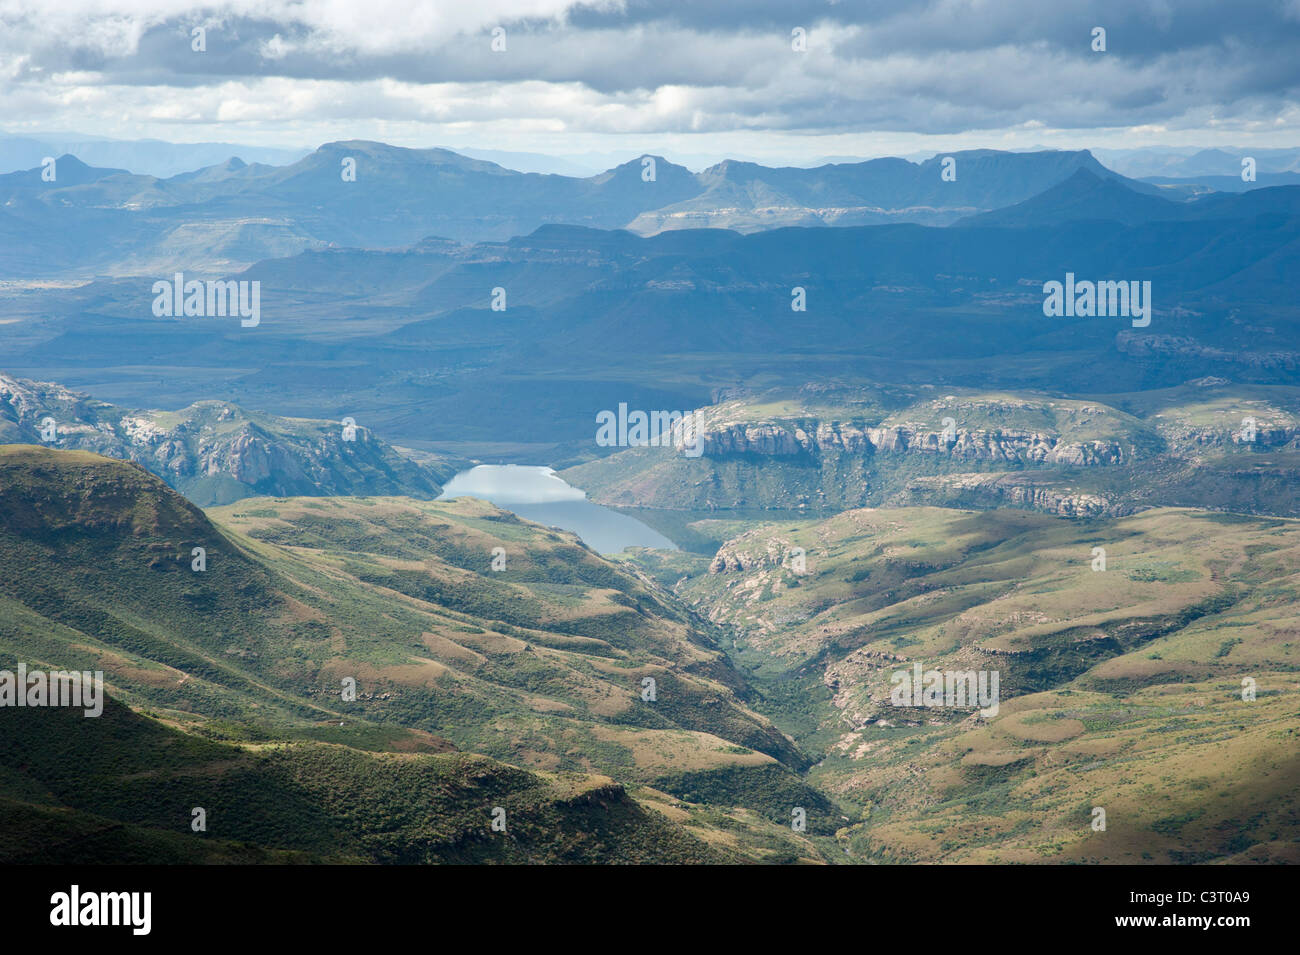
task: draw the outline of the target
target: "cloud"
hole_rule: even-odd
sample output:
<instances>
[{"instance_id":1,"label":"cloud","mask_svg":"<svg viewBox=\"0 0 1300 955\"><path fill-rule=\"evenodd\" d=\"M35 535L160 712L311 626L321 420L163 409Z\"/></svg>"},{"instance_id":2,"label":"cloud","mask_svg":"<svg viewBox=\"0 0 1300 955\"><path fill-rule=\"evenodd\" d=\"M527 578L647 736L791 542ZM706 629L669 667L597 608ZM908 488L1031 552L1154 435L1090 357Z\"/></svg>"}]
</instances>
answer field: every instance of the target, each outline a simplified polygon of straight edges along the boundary
<instances>
[{"instance_id":1,"label":"cloud","mask_svg":"<svg viewBox=\"0 0 1300 955\"><path fill-rule=\"evenodd\" d=\"M925 0L921 2L766 0L740 5L691 2L515 0L410 4L408 0L226 0L199 7L180 0L62 0L55 4L0 0L0 89L9 125L77 128L104 122L95 111L108 105L124 127L173 123L195 126L271 122L278 108L284 120L345 135L349 122L492 131L502 123L578 136L754 133L847 134L880 130L940 137L974 130L1184 128L1210 123L1218 130L1293 132L1300 84L1300 5L1256 0L1228 7L1205 0L1099 0L1090 4L1010 0ZM206 53L191 50L191 30L206 28ZM807 52L791 49L791 29L807 30ZM1106 53L1090 48L1095 26L1106 29ZM491 50L491 29L505 28L506 51Z\"/></svg>"}]
</instances>

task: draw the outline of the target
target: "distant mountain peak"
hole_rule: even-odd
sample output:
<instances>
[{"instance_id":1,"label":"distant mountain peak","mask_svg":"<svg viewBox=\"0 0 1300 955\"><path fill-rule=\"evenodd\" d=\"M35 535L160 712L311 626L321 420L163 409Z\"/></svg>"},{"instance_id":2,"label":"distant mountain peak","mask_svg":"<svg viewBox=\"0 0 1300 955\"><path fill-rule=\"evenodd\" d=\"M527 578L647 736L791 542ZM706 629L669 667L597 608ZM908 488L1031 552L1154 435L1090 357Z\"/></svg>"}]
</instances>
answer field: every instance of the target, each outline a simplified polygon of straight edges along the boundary
<instances>
[{"instance_id":1,"label":"distant mountain peak","mask_svg":"<svg viewBox=\"0 0 1300 955\"><path fill-rule=\"evenodd\" d=\"M961 225L1004 226L1030 226L1058 224L1065 221L1100 220L1132 224L1180 217L1182 208L1179 203L1130 188L1127 182L1111 175L1101 175L1082 165L1062 181L1038 194L1016 204L962 220Z\"/></svg>"}]
</instances>

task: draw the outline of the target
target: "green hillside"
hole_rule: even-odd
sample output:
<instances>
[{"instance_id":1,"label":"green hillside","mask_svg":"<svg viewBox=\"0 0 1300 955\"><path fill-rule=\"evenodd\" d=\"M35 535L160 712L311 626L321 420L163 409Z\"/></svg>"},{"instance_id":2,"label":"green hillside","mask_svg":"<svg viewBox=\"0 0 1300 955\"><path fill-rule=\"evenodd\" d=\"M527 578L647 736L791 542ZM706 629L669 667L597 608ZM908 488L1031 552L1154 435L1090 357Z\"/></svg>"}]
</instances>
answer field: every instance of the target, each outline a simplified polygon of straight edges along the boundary
<instances>
[{"instance_id":1,"label":"green hillside","mask_svg":"<svg viewBox=\"0 0 1300 955\"><path fill-rule=\"evenodd\" d=\"M6 832L66 833L49 853L89 852L98 860L243 861L1300 862L1300 716L1295 608L1300 601L1300 521L1170 507L1107 520L1066 519L1023 509L863 508L825 517L762 523L736 512L681 524L698 542L721 541L713 554L637 550L607 561L567 533L540 527L476 499L431 502L397 498L253 499L203 513L138 466L82 453L19 445L0 449L0 667L103 669L112 699L101 719L58 710L0 709L0 822ZM998 675L998 705L907 706L890 697L897 674L916 667ZM10 861L37 861L28 842L8 839ZM189 832L190 811L208 810L208 832ZM489 827L495 806L506 809L508 839ZM205 548L205 569L193 570L193 547Z\"/></svg>"},{"instance_id":2,"label":"green hillside","mask_svg":"<svg viewBox=\"0 0 1300 955\"><path fill-rule=\"evenodd\" d=\"M735 635L731 654L764 692L760 707L820 760L806 778L852 811L854 822L838 833L841 844L858 861L1032 862L1036 861L1175 862L1300 860L1300 701L1300 646L1294 621L1300 596L1300 522L1171 509L1111 521L1079 522L1019 511L964 512L945 509L852 510L825 520L762 525L727 542L710 563L679 556L637 555L664 580L677 575L677 595ZM974 706L902 707L891 700L894 673L927 670L999 673L999 710L982 717ZM1107 811L1107 831L1091 829L1093 807ZM1094 547L1106 548L1106 568L1094 571ZM1253 681L1256 699L1243 700L1243 680ZM796 572L801 548L806 572Z\"/></svg>"},{"instance_id":3,"label":"green hillside","mask_svg":"<svg viewBox=\"0 0 1300 955\"><path fill-rule=\"evenodd\" d=\"M336 744L362 751L436 755L457 748L547 773L601 774L662 799L705 803L708 810L741 816L731 827L745 833L786 822L776 846L788 856L790 807L807 807L811 831L832 832L839 812L797 777L807 759L745 700L752 694L710 634L648 578L609 563L568 536L527 523L482 502L351 498L245 501L207 516L136 465L82 453L14 445L0 449L0 509L11 516L0 532L0 662L103 671L112 695L186 733L226 745L265 746ZM490 570L496 547L506 549L506 570ZM204 548L205 570L194 570L195 547ZM654 680L654 700L642 699L646 679Z\"/></svg>"},{"instance_id":4,"label":"green hillside","mask_svg":"<svg viewBox=\"0 0 1300 955\"><path fill-rule=\"evenodd\" d=\"M635 800L619 785L603 777L527 772L480 756L373 753L319 743L242 746L214 742L177 732L111 701L99 719L60 709L24 709L6 713L0 748L5 798L0 801L0 860L7 862L334 862L423 863L539 862L704 863L728 861L729 857ZM204 809L205 832L192 831L195 808ZM493 811L504 809L504 831L492 830Z\"/></svg>"}]
</instances>

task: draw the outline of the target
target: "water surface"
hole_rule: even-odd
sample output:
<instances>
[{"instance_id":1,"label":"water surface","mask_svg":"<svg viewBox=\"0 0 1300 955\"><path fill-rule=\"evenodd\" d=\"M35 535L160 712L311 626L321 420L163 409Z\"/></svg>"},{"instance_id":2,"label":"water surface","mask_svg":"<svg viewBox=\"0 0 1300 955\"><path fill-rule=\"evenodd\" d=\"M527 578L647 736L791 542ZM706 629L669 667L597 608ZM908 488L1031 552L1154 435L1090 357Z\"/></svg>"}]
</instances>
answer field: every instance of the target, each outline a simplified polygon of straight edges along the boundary
<instances>
[{"instance_id":1,"label":"water surface","mask_svg":"<svg viewBox=\"0 0 1300 955\"><path fill-rule=\"evenodd\" d=\"M676 545L668 538L639 520L587 500L585 492L569 485L548 467L517 465L480 465L455 475L445 486L439 500L468 496L487 500L528 520L574 532L588 546L600 553L616 553L630 546L676 549Z\"/></svg>"}]
</instances>

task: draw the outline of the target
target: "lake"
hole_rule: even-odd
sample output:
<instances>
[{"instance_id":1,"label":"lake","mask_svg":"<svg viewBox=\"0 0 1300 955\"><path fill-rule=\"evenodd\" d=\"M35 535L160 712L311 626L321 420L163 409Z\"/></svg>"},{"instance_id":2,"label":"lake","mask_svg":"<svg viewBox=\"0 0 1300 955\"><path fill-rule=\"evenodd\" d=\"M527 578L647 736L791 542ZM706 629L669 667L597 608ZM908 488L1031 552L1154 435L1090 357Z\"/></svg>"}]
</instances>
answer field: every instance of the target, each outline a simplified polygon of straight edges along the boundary
<instances>
[{"instance_id":1,"label":"lake","mask_svg":"<svg viewBox=\"0 0 1300 955\"><path fill-rule=\"evenodd\" d=\"M587 500L585 492L569 485L548 467L517 465L480 465L455 475L444 487L440 500L467 496L487 500L528 520L574 532L587 546L600 553L616 553L630 546L677 549L673 542L641 521Z\"/></svg>"}]
</instances>

